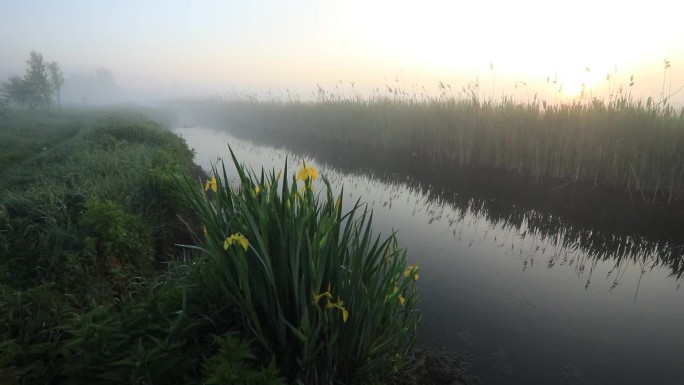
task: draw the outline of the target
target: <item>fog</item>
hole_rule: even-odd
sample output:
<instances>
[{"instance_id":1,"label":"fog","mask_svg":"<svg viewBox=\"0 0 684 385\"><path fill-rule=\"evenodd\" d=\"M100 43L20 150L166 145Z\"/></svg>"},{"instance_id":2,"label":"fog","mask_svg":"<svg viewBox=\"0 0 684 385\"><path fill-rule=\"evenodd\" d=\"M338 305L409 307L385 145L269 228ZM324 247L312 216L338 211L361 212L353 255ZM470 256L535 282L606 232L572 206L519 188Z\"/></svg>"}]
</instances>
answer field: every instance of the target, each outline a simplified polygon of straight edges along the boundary
<instances>
[{"instance_id":1,"label":"fog","mask_svg":"<svg viewBox=\"0 0 684 385\"><path fill-rule=\"evenodd\" d=\"M7 0L0 3L0 31L5 38L0 49L0 82L23 73L30 51L40 52L47 60L59 63L64 74L63 100L66 104L87 105L124 102L144 102L181 96L205 96L239 92L254 94L291 94L307 99L320 87L328 90L339 89L346 95L370 96L374 89L399 88L411 94L438 94L440 81L450 86L454 93L475 85L480 97L497 99L505 95L524 100L536 96L551 101L569 100L581 96L607 98L621 89L637 98L672 96L671 101L682 104L684 92L676 93L684 83L684 31L670 1L660 0L626 6L618 1L563 1L550 3L537 1L503 2L379 1L370 3L359 1L336 2L320 1L281 2L271 1L237 2L218 1L198 2L183 1L113 2Z\"/></svg>"}]
</instances>

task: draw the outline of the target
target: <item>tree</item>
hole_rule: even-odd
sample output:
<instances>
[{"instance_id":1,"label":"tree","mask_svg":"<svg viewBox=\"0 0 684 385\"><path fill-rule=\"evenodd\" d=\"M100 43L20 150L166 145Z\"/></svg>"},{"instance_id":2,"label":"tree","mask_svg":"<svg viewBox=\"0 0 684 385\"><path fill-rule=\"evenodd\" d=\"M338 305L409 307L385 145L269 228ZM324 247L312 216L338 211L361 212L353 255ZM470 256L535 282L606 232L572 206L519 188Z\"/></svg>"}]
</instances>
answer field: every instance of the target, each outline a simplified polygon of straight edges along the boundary
<instances>
[{"instance_id":1,"label":"tree","mask_svg":"<svg viewBox=\"0 0 684 385\"><path fill-rule=\"evenodd\" d=\"M29 60L27 62L28 68L24 79L27 83L27 87L29 88L32 102L36 104L43 104L45 108L48 111L52 102L53 88L48 76L48 71L42 55L32 50Z\"/></svg>"},{"instance_id":2,"label":"tree","mask_svg":"<svg viewBox=\"0 0 684 385\"><path fill-rule=\"evenodd\" d=\"M42 107L48 110L53 102L53 97L54 87L49 77L48 71L48 67L44 61L42 55L32 50L29 60L28 59L26 72L23 78L17 76L11 77L3 85L3 91L8 101L21 106L25 106L32 109ZM61 79L61 71L58 71L59 78L57 80Z\"/></svg>"},{"instance_id":3,"label":"tree","mask_svg":"<svg viewBox=\"0 0 684 385\"><path fill-rule=\"evenodd\" d=\"M53 61L48 64L49 75L50 77L50 82L56 94L57 102L60 109L61 109L61 98L60 91L62 86L64 82L63 74L60 67L58 63Z\"/></svg>"},{"instance_id":4,"label":"tree","mask_svg":"<svg viewBox=\"0 0 684 385\"><path fill-rule=\"evenodd\" d=\"M30 107L30 91L27 84L23 78L16 76L14 76L9 78L7 82L3 84L3 92L8 102L10 102L20 106Z\"/></svg>"}]
</instances>

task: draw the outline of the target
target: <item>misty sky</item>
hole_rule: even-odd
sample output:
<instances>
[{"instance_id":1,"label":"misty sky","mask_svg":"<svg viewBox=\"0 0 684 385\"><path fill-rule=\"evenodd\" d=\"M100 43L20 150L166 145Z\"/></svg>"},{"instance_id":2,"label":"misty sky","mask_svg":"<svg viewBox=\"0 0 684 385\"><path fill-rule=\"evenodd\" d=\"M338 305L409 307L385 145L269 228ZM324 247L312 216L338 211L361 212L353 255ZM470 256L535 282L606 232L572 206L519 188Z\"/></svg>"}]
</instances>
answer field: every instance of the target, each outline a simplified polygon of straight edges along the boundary
<instances>
[{"instance_id":1,"label":"misty sky","mask_svg":"<svg viewBox=\"0 0 684 385\"><path fill-rule=\"evenodd\" d=\"M633 95L659 98L664 84L674 92L684 85L684 33L679 6L671 0L656 0L636 2L588 0L550 1L354 1L146 1L0 0L0 77L22 74L31 49L60 63L67 79L72 75L92 73L101 66L110 70L120 87L165 90L197 95L247 89L256 91L289 89L305 96L317 90L317 82L330 91L339 80L346 93L352 81L364 96L371 87L398 86L407 91L425 88L432 93L441 80L457 89L479 81L479 92L486 97L508 95L531 97L535 92L547 99L577 95L583 82L596 96L607 97L609 87L628 89L629 77L634 74ZM664 74L664 59L670 60L672 70ZM557 89L562 82L564 90L560 95ZM683 90L676 100L684 100ZM605 81L610 72L613 81Z\"/></svg>"}]
</instances>

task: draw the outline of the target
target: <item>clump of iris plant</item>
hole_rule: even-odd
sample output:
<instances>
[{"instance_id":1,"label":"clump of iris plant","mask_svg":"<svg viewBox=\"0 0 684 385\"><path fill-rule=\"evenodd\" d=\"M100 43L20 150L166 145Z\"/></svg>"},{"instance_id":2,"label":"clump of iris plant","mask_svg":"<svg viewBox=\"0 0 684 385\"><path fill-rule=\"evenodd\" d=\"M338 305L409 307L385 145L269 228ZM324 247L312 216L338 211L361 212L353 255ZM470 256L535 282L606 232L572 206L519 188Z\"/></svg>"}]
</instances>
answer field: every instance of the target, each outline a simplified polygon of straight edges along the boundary
<instances>
[{"instance_id":1,"label":"clump of iris plant","mask_svg":"<svg viewBox=\"0 0 684 385\"><path fill-rule=\"evenodd\" d=\"M396 232L384 238L372 233L372 213L358 200L345 212L341 190L336 196L326 176L321 176L322 191L315 193L314 182L320 177L317 170L303 162L302 167L288 179L287 161L283 173L247 171L238 161L231 149L232 162L239 176L239 187L231 187L224 184L228 180L225 165L212 171L212 177L200 189L191 179L182 183L184 193L204 225L197 247L212 266L209 270L219 282L227 306L234 306L241 315L242 324L236 326L248 337L258 342L263 356L274 358L282 373L293 383L339 383L352 384L381 381L400 370L409 351L414 343L420 318L417 308L418 264L407 265L406 251L397 246Z\"/></svg>"}]
</instances>

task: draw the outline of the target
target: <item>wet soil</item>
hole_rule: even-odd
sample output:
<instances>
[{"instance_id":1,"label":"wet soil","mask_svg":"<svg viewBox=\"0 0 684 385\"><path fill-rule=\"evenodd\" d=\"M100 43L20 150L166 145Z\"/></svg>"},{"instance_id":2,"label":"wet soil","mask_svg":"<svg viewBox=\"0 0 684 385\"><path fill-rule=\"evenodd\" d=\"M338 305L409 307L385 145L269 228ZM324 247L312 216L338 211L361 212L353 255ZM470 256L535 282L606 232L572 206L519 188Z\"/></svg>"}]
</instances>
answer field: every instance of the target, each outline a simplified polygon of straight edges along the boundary
<instances>
[{"instance_id":1,"label":"wet soil","mask_svg":"<svg viewBox=\"0 0 684 385\"><path fill-rule=\"evenodd\" d=\"M471 365L472 359L445 349L432 349L423 347L419 347L414 349L409 358L409 369L392 378L389 385L480 385L479 378L471 374Z\"/></svg>"}]
</instances>

